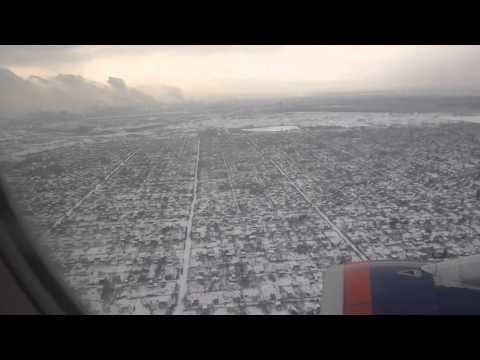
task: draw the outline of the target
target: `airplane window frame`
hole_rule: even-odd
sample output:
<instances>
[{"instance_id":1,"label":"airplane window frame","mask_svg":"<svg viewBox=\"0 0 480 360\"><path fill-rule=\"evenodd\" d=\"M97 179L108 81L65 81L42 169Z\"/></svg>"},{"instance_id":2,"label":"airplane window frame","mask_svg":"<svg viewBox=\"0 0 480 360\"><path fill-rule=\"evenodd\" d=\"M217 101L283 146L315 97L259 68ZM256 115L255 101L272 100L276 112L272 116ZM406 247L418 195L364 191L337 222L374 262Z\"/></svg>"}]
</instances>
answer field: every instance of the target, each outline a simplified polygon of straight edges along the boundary
<instances>
[{"instance_id":1,"label":"airplane window frame","mask_svg":"<svg viewBox=\"0 0 480 360\"><path fill-rule=\"evenodd\" d=\"M53 268L52 264L42 249L35 243L35 239L29 231L16 206L10 195L8 188L1 173L0 176L0 260L16 281L18 287L23 293L10 294L7 305L8 309L3 309L4 313L9 313L73 315L87 314L86 309L81 305L71 289L61 277ZM26 297L24 304L30 303L31 307L24 305L21 311L13 302L21 296Z\"/></svg>"}]
</instances>

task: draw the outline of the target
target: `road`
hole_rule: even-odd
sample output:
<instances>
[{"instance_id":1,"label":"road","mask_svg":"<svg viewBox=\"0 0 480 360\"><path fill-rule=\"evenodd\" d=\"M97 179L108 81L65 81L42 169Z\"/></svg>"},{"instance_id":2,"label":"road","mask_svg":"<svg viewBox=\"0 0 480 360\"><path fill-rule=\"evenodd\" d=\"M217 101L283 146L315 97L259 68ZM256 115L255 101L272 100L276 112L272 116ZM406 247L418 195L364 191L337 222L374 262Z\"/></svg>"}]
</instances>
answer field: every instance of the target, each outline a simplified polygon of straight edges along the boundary
<instances>
[{"instance_id":1,"label":"road","mask_svg":"<svg viewBox=\"0 0 480 360\"><path fill-rule=\"evenodd\" d=\"M236 196L233 185L233 177L231 168L227 162L226 162L225 158L222 153L222 157L224 164L224 165L227 171L227 175L231 191L232 197L239 214L241 213L241 212Z\"/></svg>"},{"instance_id":2,"label":"road","mask_svg":"<svg viewBox=\"0 0 480 360\"><path fill-rule=\"evenodd\" d=\"M179 291L177 299L177 303L173 312L173 314L182 314L184 310L184 300L187 292L188 286L188 276L190 263L191 247L191 236L193 219L195 207L197 196L198 176L198 172L200 153L200 139L197 146L197 152L195 168L193 194L191 203L190 208L186 231L186 236L184 252L183 259L183 266L181 275L179 279Z\"/></svg>"},{"instance_id":3,"label":"road","mask_svg":"<svg viewBox=\"0 0 480 360\"><path fill-rule=\"evenodd\" d=\"M250 144L265 161L268 161L273 164L276 168L286 179L289 183L302 197L332 229L356 254L361 260L365 261L369 260L368 256L361 250L329 219L327 215L316 206L289 176L274 159L266 159L262 152L251 142L249 141Z\"/></svg>"},{"instance_id":4,"label":"road","mask_svg":"<svg viewBox=\"0 0 480 360\"><path fill-rule=\"evenodd\" d=\"M71 216L76 209L82 205L85 200L86 200L96 191L103 185L110 180L110 178L116 174L133 156L137 154L138 151L133 151L113 169L110 173L106 175L102 181L98 183L73 206L68 210L66 211L64 215L57 220L41 237L42 239L46 237L58 226L67 218Z\"/></svg>"}]
</instances>

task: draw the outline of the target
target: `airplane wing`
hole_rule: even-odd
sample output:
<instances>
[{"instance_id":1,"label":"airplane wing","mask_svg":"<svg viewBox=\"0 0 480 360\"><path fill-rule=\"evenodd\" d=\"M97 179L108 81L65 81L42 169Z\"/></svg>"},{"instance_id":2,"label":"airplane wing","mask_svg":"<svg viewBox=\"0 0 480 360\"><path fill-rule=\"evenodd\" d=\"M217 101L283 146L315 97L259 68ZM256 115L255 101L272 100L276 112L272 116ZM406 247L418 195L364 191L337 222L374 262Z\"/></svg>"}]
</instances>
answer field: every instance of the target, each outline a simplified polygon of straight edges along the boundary
<instances>
[{"instance_id":1,"label":"airplane wing","mask_svg":"<svg viewBox=\"0 0 480 360\"><path fill-rule=\"evenodd\" d=\"M389 261L378 261L354 263L334 267L328 270L325 275L321 313L328 315L399 315L403 314L420 315L439 315L448 314L463 315L480 314L480 255L441 262L436 264L426 264L411 262Z\"/></svg>"}]
</instances>

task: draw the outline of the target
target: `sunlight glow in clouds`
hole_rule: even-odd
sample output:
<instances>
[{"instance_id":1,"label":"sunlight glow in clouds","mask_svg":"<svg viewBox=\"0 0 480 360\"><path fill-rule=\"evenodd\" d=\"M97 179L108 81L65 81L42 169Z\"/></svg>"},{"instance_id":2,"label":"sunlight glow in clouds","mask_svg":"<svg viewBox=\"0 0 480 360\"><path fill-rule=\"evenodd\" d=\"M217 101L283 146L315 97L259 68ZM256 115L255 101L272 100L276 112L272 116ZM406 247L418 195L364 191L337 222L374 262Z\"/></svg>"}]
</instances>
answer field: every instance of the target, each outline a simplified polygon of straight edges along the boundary
<instances>
[{"instance_id":1,"label":"sunlight glow in clouds","mask_svg":"<svg viewBox=\"0 0 480 360\"><path fill-rule=\"evenodd\" d=\"M104 83L109 76L124 78L130 85L154 94L156 86L167 85L181 88L186 96L285 95L300 95L318 91L390 90L420 87L433 89L437 87L476 88L480 81L479 46L365 46L361 45L339 46L295 46L291 45L275 46L178 46L70 46L62 48L32 47L25 49L5 49L0 46L0 66L8 67L20 76L26 77L30 75L51 76L61 73L71 73Z\"/></svg>"}]
</instances>

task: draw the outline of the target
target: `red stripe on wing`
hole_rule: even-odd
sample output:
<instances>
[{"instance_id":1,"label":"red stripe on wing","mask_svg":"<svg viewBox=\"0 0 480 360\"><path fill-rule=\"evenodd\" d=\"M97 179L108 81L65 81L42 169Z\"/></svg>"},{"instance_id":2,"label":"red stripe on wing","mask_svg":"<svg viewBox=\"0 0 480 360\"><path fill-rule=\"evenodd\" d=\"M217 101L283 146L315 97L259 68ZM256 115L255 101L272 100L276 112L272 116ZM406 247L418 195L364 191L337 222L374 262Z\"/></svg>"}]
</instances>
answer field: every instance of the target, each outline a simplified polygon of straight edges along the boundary
<instances>
[{"instance_id":1,"label":"red stripe on wing","mask_svg":"<svg viewBox=\"0 0 480 360\"><path fill-rule=\"evenodd\" d=\"M369 264L365 262L363 263L357 263L346 265L344 271L344 315L369 315L373 314L372 299L372 291Z\"/></svg>"}]
</instances>

